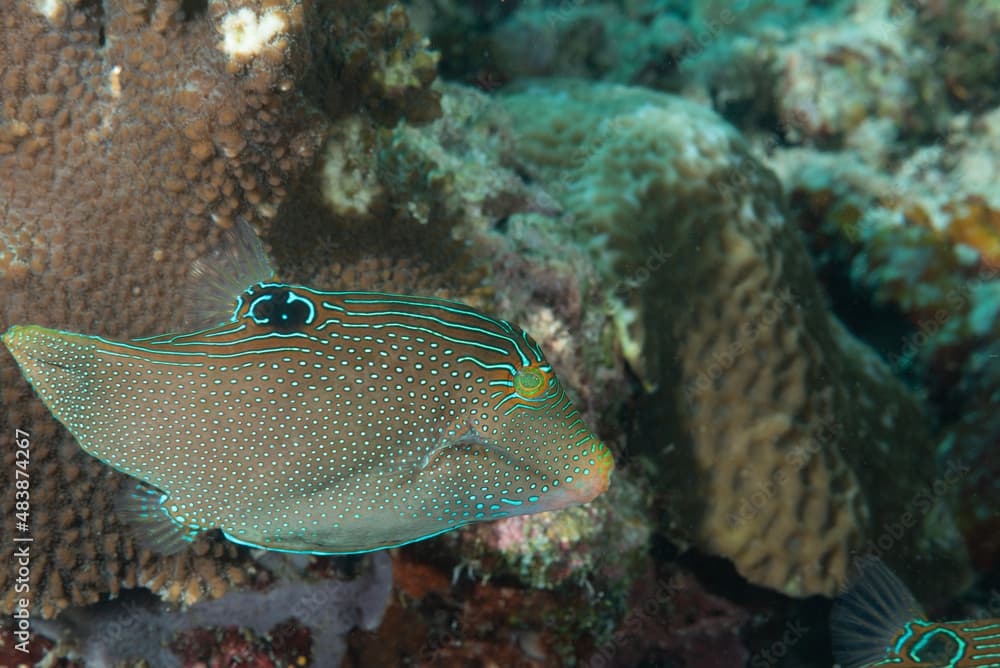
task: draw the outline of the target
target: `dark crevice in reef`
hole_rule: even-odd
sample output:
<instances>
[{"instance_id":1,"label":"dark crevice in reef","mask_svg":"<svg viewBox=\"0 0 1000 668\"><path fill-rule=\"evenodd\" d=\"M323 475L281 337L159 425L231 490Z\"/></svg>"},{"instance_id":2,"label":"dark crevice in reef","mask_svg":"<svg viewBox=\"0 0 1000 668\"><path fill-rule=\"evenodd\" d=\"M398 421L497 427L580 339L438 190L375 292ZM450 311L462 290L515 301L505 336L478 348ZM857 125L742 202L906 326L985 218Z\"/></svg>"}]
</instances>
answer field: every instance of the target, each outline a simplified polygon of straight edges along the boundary
<instances>
[{"instance_id":1,"label":"dark crevice in reef","mask_svg":"<svg viewBox=\"0 0 1000 668\"><path fill-rule=\"evenodd\" d=\"M181 10L185 18L189 19L195 16L206 12L208 8L208 0L183 0L181 4Z\"/></svg>"},{"instance_id":2,"label":"dark crevice in reef","mask_svg":"<svg viewBox=\"0 0 1000 668\"><path fill-rule=\"evenodd\" d=\"M800 221L805 242L814 267L814 271L823 290L831 310L845 327L856 337L873 348L891 368L896 375L912 386L920 384L919 372L907 346L913 339L916 330L904 313L895 304L879 304L870 289L857 284L851 277L851 265L859 251L841 240L823 232L823 221L810 211L809 204L795 193L790 198L790 219Z\"/></svg>"},{"instance_id":3,"label":"dark crevice in reef","mask_svg":"<svg viewBox=\"0 0 1000 668\"><path fill-rule=\"evenodd\" d=\"M876 303L869 292L852 283L847 275L848 267L834 264L826 266L823 273L830 279L823 282L832 310L849 331L872 347L893 369L897 374L905 378L910 374L915 361L907 358L904 344L913 336L914 329L903 313L893 305L884 305Z\"/></svg>"}]
</instances>

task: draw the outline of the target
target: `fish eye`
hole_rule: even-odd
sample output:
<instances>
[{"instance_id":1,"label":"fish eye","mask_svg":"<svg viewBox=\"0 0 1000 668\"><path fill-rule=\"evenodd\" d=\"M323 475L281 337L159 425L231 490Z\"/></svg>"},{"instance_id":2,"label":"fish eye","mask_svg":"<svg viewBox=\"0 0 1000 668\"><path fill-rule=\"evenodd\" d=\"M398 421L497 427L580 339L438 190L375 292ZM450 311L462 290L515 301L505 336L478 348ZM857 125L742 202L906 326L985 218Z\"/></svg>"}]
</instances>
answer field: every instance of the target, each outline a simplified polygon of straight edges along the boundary
<instances>
[{"instance_id":1,"label":"fish eye","mask_svg":"<svg viewBox=\"0 0 1000 668\"><path fill-rule=\"evenodd\" d=\"M522 367L515 375L513 381L513 385L516 392L521 396L525 398L533 398L543 393L548 387L549 374L542 369L537 367Z\"/></svg>"}]
</instances>

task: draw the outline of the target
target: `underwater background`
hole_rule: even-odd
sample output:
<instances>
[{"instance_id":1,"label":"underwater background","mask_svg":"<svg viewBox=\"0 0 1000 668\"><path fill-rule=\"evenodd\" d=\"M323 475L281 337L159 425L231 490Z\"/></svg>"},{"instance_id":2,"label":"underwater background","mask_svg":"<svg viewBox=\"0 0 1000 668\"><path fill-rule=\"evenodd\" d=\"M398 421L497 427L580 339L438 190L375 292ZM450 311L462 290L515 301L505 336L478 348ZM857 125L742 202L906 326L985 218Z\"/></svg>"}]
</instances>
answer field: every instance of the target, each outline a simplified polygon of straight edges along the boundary
<instances>
[{"instance_id":1,"label":"underwater background","mask_svg":"<svg viewBox=\"0 0 1000 668\"><path fill-rule=\"evenodd\" d=\"M0 604L0 666L497 666L828 667L835 664L828 616L858 557L874 554L903 579L933 619L1000 618L1000 421L989 407L1000 388L1000 187L1000 1L412 0L0 0L0 329L31 324L126 340L181 330L192 307L192 266L224 244L226 229L247 220L261 237L280 280L324 290L365 290L454 299L523 327L540 345L587 426L612 450L616 464L608 490L586 505L471 525L393 550L334 557L251 550L209 533L178 554L161 555L139 542L114 505L129 479L85 453L36 396L7 349L0 350Z\"/></svg>"}]
</instances>

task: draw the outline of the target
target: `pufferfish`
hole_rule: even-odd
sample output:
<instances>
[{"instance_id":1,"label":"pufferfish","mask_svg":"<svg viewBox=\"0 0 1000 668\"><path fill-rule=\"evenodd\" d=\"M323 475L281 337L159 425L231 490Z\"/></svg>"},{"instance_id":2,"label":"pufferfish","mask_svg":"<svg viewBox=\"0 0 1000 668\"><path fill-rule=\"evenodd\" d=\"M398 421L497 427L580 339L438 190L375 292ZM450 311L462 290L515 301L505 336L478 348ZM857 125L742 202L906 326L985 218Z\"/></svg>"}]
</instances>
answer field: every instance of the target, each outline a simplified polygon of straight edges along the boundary
<instances>
[{"instance_id":1,"label":"pufferfish","mask_svg":"<svg viewBox=\"0 0 1000 668\"><path fill-rule=\"evenodd\" d=\"M1000 618L937 622L929 621L918 603L903 583L876 557L865 557L857 563L859 574L834 604L830 621L834 656L840 668L873 668L887 666L895 668L1000 668Z\"/></svg>"},{"instance_id":2,"label":"pufferfish","mask_svg":"<svg viewBox=\"0 0 1000 668\"><path fill-rule=\"evenodd\" d=\"M2 338L41 400L90 455L136 479L121 505L149 546L163 553L177 552L203 532L218 528L228 540L251 547L311 554L362 553L419 541L474 522L554 510L591 501L606 490L614 465L612 454L581 419L538 344L522 329L451 300L374 292L331 292L277 282L260 242L248 224L240 223L230 232L220 251L192 265L194 310L203 316L194 331L123 341L32 326L12 326Z\"/></svg>"}]
</instances>

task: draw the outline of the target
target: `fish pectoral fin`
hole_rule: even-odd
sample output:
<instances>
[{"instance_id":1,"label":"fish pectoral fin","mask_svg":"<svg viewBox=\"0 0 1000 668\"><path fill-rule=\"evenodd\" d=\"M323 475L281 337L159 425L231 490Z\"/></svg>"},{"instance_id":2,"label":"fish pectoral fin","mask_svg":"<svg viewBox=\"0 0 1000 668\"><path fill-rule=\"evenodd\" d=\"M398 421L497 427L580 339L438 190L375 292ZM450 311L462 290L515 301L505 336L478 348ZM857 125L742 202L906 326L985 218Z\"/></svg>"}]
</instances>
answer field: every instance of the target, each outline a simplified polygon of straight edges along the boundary
<instances>
[{"instance_id":1,"label":"fish pectoral fin","mask_svg":"<svg viewBox=\"0 0 1000 668\"><path fill-rule=\"evenodd\" d=\"M504 461L512 463L508 451L483 437L471 422L467 420L452 429L448 436L443 436L435 447L420 458L418 462L420 470L427 470L443 457L450 453L461 452L477 452L490 453Z\"/></svg>"},{"instance_id":2,"label":"fish pectoral fin","mask_svg":"<svg viewBox=\"0 0 1000 668\"><path fill-rule=\"evenodd\" d=\"M115 509L125 519L133 534L139 544L159 554L168 555L176 554L187 548L204 529L184 523L184 518L171 511L168 495L156 488L141 481L131 480L116 500Z\"/></svg>"}]
</instances>

